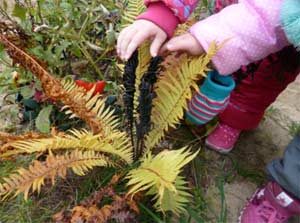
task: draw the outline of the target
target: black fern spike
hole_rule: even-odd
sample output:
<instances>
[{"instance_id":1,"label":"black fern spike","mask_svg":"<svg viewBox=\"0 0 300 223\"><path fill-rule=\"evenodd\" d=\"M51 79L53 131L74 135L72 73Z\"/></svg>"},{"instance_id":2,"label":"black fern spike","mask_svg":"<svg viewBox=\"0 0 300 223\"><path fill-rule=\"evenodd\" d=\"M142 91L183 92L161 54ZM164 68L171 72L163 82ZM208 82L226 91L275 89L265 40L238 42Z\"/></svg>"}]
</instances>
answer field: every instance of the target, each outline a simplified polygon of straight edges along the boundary
<instances>
[{"instance_id":1,"label":"black fern spike","mask_svg":"<svg viewBox=\"0 0 300 223\"><path fill-rule=\"evenodd\" d=\"M128 122L129 128L129 133L131 138L131 142L134 149L133 129L133 125L134 119L133 115L134 107L134 98L135 90L136 70L139 62L138 59L138 51L136 50L126 64L124 69L123 82L125 90L123 97L123 99L125 110L125 115Z\"/></svg>"},{"instance_id":2,"label":"black fern spike","mask_svg":"<svg viewBox=\"0 0 300 223\"><path fill-rule=\"evenodd\" d=\"M140 92L138 100L139 100L138 113L139 111L139 124L138 122L136 128L137 134L137 149L138 157L141 155L144 148L144 140L145 136L151 129L151 121L152 101L153 97L154 99L153 86L157 79L157 75L159 68L160 63L161 61L161 57L156 57L151 59L150 64L147 71L144 75L139 86L139 90Z\"/></svg>"}]
</instances>

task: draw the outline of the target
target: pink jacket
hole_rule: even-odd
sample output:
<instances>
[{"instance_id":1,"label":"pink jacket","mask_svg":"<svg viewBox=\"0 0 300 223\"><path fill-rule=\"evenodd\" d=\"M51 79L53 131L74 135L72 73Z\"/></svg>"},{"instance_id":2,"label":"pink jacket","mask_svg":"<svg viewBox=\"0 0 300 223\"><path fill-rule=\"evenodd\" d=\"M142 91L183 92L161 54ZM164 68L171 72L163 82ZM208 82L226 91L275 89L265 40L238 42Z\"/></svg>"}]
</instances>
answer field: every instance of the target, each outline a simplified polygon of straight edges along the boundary
<instances>
[{"instance_id":1,"label":"pink jacket","mask_svg":"<svg viewBox=\"0 0 300 223\"><path fill-rule=\"evenodd\" d=\"M262 59L272 53L279 51L284 47L291 44L287 40L283 31L280 25L280 21L279 14L281 5L284 0L241 0L236 4L230 5L220 12L209 17L193 25L190 30L191 34L195 36L205 50L208 50L210 44L214 41L220 43L229 38L231 38L216 55L213 59L213 64L220 74L230 74L239 69L240 67ZM147 12L138 17L141 19L148 19L164 29L170 38L179 22L184 22L195 7L197 0L166 0L151 2L153 1L146 0L146 4L148 8Z\"/></svg>"}]
</instances>

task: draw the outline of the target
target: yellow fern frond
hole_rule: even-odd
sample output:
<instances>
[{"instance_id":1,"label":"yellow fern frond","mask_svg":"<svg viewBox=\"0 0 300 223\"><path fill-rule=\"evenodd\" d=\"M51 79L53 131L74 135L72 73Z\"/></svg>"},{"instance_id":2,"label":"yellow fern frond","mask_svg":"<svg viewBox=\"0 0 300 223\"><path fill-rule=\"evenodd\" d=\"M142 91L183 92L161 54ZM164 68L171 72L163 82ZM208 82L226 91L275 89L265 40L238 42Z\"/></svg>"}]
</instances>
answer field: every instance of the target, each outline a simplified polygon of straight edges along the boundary
<instances>
[{"instance_id":1,"label":"yellow fern frond","mask_svg":"<svg viewBox=\"0 0 300 223\"><path fill-rule=\"evenodd\" d=\"M190 196L191 198L191 194L187 192L187 182L180 176L178 176L175 181L175 185L177 192L178 193L175 193L167 189L165 191L160 204L158 192L154 190L148 192L147 195L155 195L154 200L156 200L154 206L158 211L162 212L171 211L176 214L178 215L181 213L185 212L185 206L189 201Z\"/></svg>"},{"instance_id":2,"label":"yellow fern frond","mask_svg":"<svg viewBox=\"0 0 300 223\"><path fill-rule=\"evenodd\" d=\"M122 29L133 23L136 19L138 15L145 11L146 7L145 8L144 1L142 0L128 0L127 4L126 5L124 10L124 14L123 14L121 23L122 25L121 27Z\"/></svg>"},{"instance_id":3,"label":"yellow fern frond","mask_svg":"<svg viewBox=\"0 0 300 223\"><path fill-rule=\"evenodd\" d=\"M155 86L155 92L157 96L153 101L152 117L153 129L149 132L145 143L147 150L152 149L164 135L164 132L168 130L169 127L175 127L183 116L184 114L184 110L187 109L187 100L191 99L192 95L192 89L199 90L196 81L200 78L206 76L205 72L209 71L208 64L219 48L214 42L210 48L207 54L191 60L186 54L176 59L172 57L170 61L167 61L166 69L161 73L158 81Z\"/></svg>"},{"instance_id":4,"label":"yellow fern frond","mask_svg":"<svg viewBox=\"0 0 300 223\"><path fill-rule=\"evenodd\" d=\"M10 144L11 147L16 148L1 155L0 157L5 157L17 154L24 153L30 153L28 154L39 152L63 150L75 150L77 149L82 150L95 151L117 156L122 159L128 163L132 163L132 152L128 137L127 137L126 133L115 131L107 132L107 136L105 138L100 134L94 135L93 133L86 130L71 130L69 134L65 134L64 136L56 136L51 138L37 139L16 141L16 142Z\"/></svg>"},{"instance_id":5,"label":"yellow fern frond","mask_svg":"<svg viewBox=\"0 0 300 223\"><path fill-rule=\"evenodd\" d=\"M170 196L170 193L174 193L180 195L178 191L179 189L182 196L186 197L184 192L185 188L182 183L178 180L178 176L182 169L182 167L195 158L198 152L193 154L186 148L182 148L182 149L170 151L164 151L160 153L154 157L149 153L144 157L140 166L136 169L130 171L126 177L130 180L127 185L131 187L127 193L133 195L140 191L148 190L150 194L156 193L157 205L158 210L166 211L168 210L176 212L176 211L180 210L179 204L183 202L184 203L185 199L180 196L176 198L172 198L173 202L178 201L178 205L172 208L173 207L165 203L170 201L163 196ZM175 186L179 186L178 188Z\"/></svg>"},{"instance_id":6,"label":"yellow fern frond","mask_svg":"<svg viewBox=\"0 0 300 223\"><path fill-rule=\"evenodd\" d=\"M191 28L191 26L197 22L197 19L195 18L191 18L184 23L183 24L179 24L179 25L175 31L175 35L174 33L175 36L179 35L184 34Z\"/></svg>"},{"instance_id":7,"label":"yellow fern frond","mask_svg":"<svg viewBox=\"0 0 300 223\"><path fill-rule=\"evenodd\" d=\"M25 200L27 200L30 189L34 192L40 192L41 186L43 186L45 179L51 179L53 185L55 184L55 180L57 176L65 178L67 173L67 169L72 169L75 174L80 175L85 175L87 171L97 166L109 166L114 164L107 157L94 151L86 151L84 152L76 150L68 154L55 156L51 155L47 157L46 161L42 162L36 160L30 165L28 169L21 168L17 170L17 173L12 174L8 177L3 179L4 183L0 184L0 196L5 199L15 191L14 197L20 193L24 193Z\"/></svg>"}]
</instances>

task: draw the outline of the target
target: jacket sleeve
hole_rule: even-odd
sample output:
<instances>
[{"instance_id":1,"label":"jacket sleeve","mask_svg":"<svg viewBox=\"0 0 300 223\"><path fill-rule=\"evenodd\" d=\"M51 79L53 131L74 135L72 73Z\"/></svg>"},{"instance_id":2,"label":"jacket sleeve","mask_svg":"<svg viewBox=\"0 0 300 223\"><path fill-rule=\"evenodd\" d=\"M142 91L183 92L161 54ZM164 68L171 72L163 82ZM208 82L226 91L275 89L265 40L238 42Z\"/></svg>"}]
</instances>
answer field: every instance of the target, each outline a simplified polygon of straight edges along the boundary
<instances>
[{"instance_id":1,"label":"jacket sleeve","mask_svg":"<svg viewBox=\"0 0 300 223\"><path fill-rule=\"evenodd\" d=\"M154 23L164 30L168 35L169 39L173 35L174 31L179 23L185 22L193 11L199 1L197 0L144 0L147 7L147 11L139 16L138 19L145 19L150 21Z\"/></svg>"},{"instance_id":2,"label":"jacket sleeve","mask_svg":"<svg viewBox=\"0 0 300 223\"><path fill-rule=\"evenodd\" d=\"M237 70L242 66L261 59L269 55L270 54L278 51L289 44L280 23L280 8L284 0L240 0L239 3L227 7L220 12L201 21L192 26L190 30L191 34L195 36L206 51L208 50L209 46L212 42L222 43L225 39L230 39L218 52L213 59L213 63L218 72L223 75L230 74Z\"/></svg>"}]
</instances>

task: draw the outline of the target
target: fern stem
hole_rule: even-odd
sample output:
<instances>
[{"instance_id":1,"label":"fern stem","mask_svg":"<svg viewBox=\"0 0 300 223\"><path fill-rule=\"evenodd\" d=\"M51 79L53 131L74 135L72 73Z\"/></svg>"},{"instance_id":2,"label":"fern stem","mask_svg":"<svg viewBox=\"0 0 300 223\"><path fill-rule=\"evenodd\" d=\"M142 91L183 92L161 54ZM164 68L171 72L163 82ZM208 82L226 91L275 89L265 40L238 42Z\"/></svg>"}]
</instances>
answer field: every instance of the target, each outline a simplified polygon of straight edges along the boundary
<instances>
[{"instance_id":1,"label":"fern stem","mask_svg":"<svg viewBox=\"0 0 300 223\"><path fill-rule=\"evenodd\" d=\"M141 208L142 209L150 215L153 219L153 221L154 219L156 223L165 223L150 210L140 202L139 201L139 205Z\"/></svg>"},{"instance_id":2,"label":"fern stem","mask_svg":"<svg viewBox=\"0 0 300 223\"><path fill-rule=\"evenodd\" d=\"M82 43L78 43L78 46L86 57L91 64L95 70L96 72L102 80L105 80L105 78L101 71L99 69L94 61L86 48Z\"/></svg>"}]
</instances>

